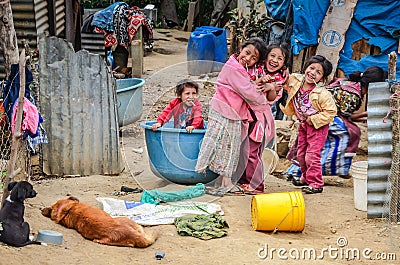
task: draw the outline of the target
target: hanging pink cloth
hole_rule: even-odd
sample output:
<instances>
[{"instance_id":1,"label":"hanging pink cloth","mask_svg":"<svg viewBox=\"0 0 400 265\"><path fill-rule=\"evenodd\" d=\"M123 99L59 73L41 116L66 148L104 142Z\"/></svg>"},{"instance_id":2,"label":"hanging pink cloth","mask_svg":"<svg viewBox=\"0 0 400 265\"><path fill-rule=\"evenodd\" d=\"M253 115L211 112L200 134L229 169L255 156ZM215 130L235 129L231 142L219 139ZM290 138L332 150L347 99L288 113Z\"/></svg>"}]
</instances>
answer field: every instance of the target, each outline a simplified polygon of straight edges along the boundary
<instances>
[{"instance_id":1,"label":"hanging pink cloth","mask_svg":"<svg viewBox=\"0 0 400 265\"><path fill-rule=\"evenodd\" d=\"M27 98L24 98L23 111L23 118L21 126L21 131L29 130L32 134L36 134L37 133L39 118L39 114L36 106L31 103ZM17 100L13 107L11 129L13 135L14 133L15 127L17 114L18 106L18 100Z\"/></svg>"}]
</instances>

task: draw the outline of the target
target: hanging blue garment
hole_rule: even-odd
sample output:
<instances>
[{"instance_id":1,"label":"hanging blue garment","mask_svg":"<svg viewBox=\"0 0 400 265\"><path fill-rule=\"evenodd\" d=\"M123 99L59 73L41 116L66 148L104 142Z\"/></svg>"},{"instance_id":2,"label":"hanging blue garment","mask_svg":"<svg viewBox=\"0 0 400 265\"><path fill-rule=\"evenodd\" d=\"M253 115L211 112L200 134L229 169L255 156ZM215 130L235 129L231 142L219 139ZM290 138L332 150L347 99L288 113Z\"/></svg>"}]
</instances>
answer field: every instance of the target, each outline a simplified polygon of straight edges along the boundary
<instances>
[{"instance_id":1,"label":"hanging blue garment","mask_svg":"<svg viewBox=\"0 0 400 265\"><path fill-rule=\"evenodd\" d=\"M11 64L11 71L5 85L3 92L3 103L4 109L8 117L8 120L11 121L12 111L14 103L19 97L20 79L19 68L19 64ZM30 90L29 85L33 82L33 77L32 73L26 65L25 72L25 97L29 99L30 97Z\"/></svg>"},{"instance_id":2,"label":"hanging blue garment","mask_svg":"<svg viewBox=\"0 0 400 265\"><path fill-rule=\"evenodd\" d=\"M286 19L288 12L291 0L264 0L268 16L274 19L282 22L286 22Z\"/></svg>"},{"instance_id":3,"label":"hanging blue garment","mask_svg":"<svg viewBox=\"0 0 400 265\"><path fill-rule=\"evenodd\" d=\"M114 24L113 20L115 9L121 6L126 6L129 10L129 5L124 2L117 2L99 11L94 14L91 24L91 26L111 32L115 31L114 30Z\"/></svg>"},{"instance_id":4,"label":"hanging blue garment","mask_svg":"<svg viewBox=\"0 0 400 265\"><path fill-rule=\"evenodd\" d=\"M292 53L296 55L300 53L301 50L310 46L318 45L318 34L325 16L326 12L330 5L330 0L311 0L307 1L301 0L292 0L294 20L293 31L291 41Z\"/></svg>"},{"instance_id":5,"label":"hanging blue garment","mask_svg":"<svg viewBox=\"0 0 400 265\"><path fill-rule=\"evenodd\" d=\"M400 1L396 0L384 0L380 1L370 0L364 0L357 3L352 21L346 33L344 46L340 55L338 67L343 70L346 76L355 71L363 71L370 66L378 66L386 70L388 67L388 59L387 54L398 49L398 43L400 36ZM352 48L353 43L364 38L368 40L368 44L380 47L382 54L364 56L358 61L351 59L353 51ZM397 79L400 79L400 62L398 59L397 64Z\"/></svg>"}]
</instances>

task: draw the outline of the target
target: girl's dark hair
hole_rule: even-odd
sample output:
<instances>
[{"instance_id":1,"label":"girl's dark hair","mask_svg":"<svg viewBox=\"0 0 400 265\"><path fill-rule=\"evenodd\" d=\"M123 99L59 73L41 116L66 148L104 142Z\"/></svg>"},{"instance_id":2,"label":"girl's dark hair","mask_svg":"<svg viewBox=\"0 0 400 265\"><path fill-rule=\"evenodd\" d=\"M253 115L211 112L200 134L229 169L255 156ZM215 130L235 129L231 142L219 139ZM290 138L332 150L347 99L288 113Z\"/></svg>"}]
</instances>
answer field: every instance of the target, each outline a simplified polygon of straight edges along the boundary
<instances>
[{"instance_id":1,"label":"girl's dark hair","mask_svg":"<svg viewBox=\"0 0 400 265\"><path fill-rule=\"evenodd\" d=\"M322 67L324 72L323 75L323 79L326 79L331 74L333 67L330 61L323 56L321 55L316 55L314 56L313 56L308 60L304 66L303 70L303 74L304 73L308 66L309 66L314 63L319 63Z\"/></svg>"},{"instance_id":2,"label":"girl's dark hair","mask_svg":"<svg viewBox=\"0 0 400 265\"><path fill-rule=\"evenodd\" d=\"M267 51L267 46L264 40L258 37L252 37L241 44L240 48L242 49L247 46L249 45L253 45L257 50L259 54L259 61L263 61L266 59Z\"/></svg>"},{"instance_id":3,"label":"girl's dark hair","mask_svg":"<svg viewBox=\"0 0 400 265\"><path fill-rule=\"evenodd\" d=\"M284 61L284 66L287 66L287 63L289 59L290 55L290 49L288 44L286 43L274 43L267 46L266 54L266 58L267 57L269 53L270 53L272 49L277 48L281 50L285 58Z\"/></svg>"},{"instance_id":4,"label":"girl's dark hair","mask_svg":"<svg viewBox=\"0 0 400 265\"><path fill-rule=\"evenodd\" d=\"M356 71L350 74L349 76L349 80L355 82L360 82L362 87L367 88L368 88L369 83L374 82L381 82L385 81L386 78L387 80L388 73L381 68L376 66L369 66L364 72Z\"/></svg>"},{"instance_id":5,"label":"girl's dark hair","mask_svg":"<svg viewBox=\"0 0 400 265\"><path fill-rule=\"evenodd\" d=\"M185 79L180 81L179 81L176 87L175 92L177 96L181 96L185 86L187 87L191 87L196 89L196 93L198 93L199 85L195 82L189 79Z\"/></svg>"}]
</instances>

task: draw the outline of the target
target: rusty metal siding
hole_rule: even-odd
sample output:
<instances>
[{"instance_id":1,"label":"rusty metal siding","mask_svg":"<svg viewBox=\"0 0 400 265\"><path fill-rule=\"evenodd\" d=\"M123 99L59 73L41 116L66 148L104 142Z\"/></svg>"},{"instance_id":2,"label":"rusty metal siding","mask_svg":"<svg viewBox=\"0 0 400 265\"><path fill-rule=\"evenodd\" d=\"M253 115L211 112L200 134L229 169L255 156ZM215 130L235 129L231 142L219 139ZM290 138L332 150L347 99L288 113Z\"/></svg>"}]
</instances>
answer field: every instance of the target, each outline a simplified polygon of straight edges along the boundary
<instances>
[{"instance_id":1,"label":"rusty metal siding","mask_svg":"<svg viewBox=\"0 0 400 265\"><path fill-rule=\"evenodd\" d=\"M113 76L102 58L98 55L92 54L85 51L74 52L72 46L64 40L54 37L41 37L39 41L40 63L41 68L40 75L40 85L41 113L45 118L44 126L48 134L49 142L43 146L43 173L50 175L92 175L96 174L115 175L121 173L123 166L119 142L119 130L117 118L115 83Z\"/></svg>"},{"instance_id":2,"label":"rusty metal siding","mask_svg":"<svg viewBox=\"0 0 400 265\"><path fill-rule=\"evenodd\" d=\"M391 95L389 88L389 84L385 82L369 83L368 96L368 167L367 190L367 197L368 203L367 214L368 218L378 218L382 217L385 198L392 160L392 120L387 118L385 124L383 121L383 117L385 117L389 110L389 99Z\"/></svg>"}]
</instances>

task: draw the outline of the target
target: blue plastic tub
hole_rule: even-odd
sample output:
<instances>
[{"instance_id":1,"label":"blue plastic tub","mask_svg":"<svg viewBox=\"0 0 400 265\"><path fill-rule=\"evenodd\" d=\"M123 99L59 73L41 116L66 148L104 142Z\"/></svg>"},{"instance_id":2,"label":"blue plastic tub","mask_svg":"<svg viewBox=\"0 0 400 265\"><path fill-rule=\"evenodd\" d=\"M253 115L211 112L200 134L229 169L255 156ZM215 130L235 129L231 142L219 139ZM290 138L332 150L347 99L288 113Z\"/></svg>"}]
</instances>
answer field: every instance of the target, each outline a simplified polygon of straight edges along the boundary
<instances>
[{"instance_id":1,"label":"blue plastic tub","mask_svg":"<svg viewBox=\"0 0 400 265\"><path fill-rule=\"evenodd\" d=\"M155 131L152 131L151 127L156 121L147 121L140 124L145 130L145 138L151 171L157 176L179 184L188 184L207 183L216 179L217 175L211 171L207 171L206 175L195 172L194 168L196 164L201 143L205 133L206 129L195 130L191 133L187 133L185 129L177 129L173 128L173 122L169 122Z\"/></svg>"},{"instance_id":2,"label":"blue plastic tub","mask_svg":"<svg viewBox=\"0 0 400 265\"><path fill-rule=\"evenodd\" d=\"M144 85L145 81L144 79L136 78L129 78L125 79L116 79L117 88L116 93L117 91L118 116L118 122L120 127L130 124L140 119L143 111L143 90L142 86Z\"/></svg>"},{"instance_id":3,"label":"blue plastic tub","mask_svg":"<svg viewBox=\"0 0 400 265\"><path fill-rule=\"evenodd\" d=\"M212 71L214 55L214 38L213 34L205 31L195 31L191 33L190 38L188 42L187 53L188 73L191 75L199 75L209 73Z\"/></svg>"}]
</instances>

